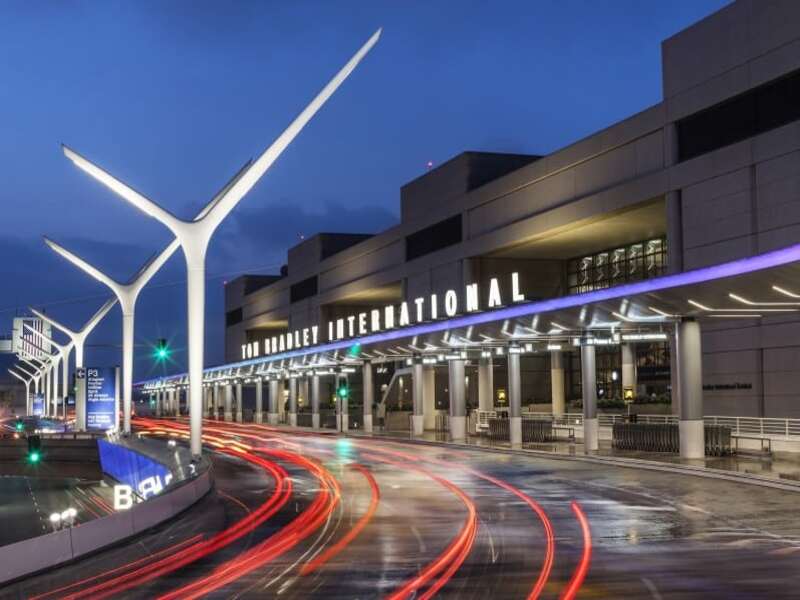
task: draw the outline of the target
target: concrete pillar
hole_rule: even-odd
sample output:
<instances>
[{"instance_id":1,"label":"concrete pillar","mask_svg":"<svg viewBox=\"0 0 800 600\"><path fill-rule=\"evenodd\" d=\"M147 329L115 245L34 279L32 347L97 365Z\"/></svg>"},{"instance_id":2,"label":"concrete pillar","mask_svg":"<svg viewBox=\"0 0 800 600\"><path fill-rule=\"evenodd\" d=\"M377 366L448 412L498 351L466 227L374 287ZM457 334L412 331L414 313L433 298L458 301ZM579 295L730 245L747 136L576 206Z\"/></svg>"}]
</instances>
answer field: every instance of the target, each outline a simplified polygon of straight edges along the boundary
<instances>
[{"instance_id":1,"label":"concrete pillar","mask_svg":"<svg viewBox=\"0 0 800 600\"><path fill-rule=\"evenodd\" d=\"M559 350L554 350L550 352L551 366L551 391L552 413L554 417L559 417L565 415L565 379L563 361L563 353Z\"/></svg>"},{"instance_id":2,"label":"concrete pillar","mask_svg":"<svg viewBox=\"0 0 800 600\"><path fill-rule=\"evenodd\" d=\"M256 398L256 406L254 416L254 423L259 424L263 423L263 382L260 378L256 380L255 388Z\"/></svg>"},{"instance_id":3,"label":"concrete pillar","mask_svg":"<svg viewBox=\"0 0 800 600\"><path fill-rule=\"evenodd\" d=\"M233 385L227 382L225 385L224 410L224 421L229 422L233 420L232 404L233 394Z\"/></svg>"},{"instance_id":4,"label":"concrete pillar","mask_svg":"<svg viewBox=\"0 0 800 600\"><path fill-rule=\"evenodd\" d=\"M670 376L671 398L671 413L676 416L680 417L680 382L678 364L678 343L679 335L677 323L670 339Z\"/></svg>"},{"instance_id":5,"label":"concrete pillar","mask_svg":"<svg viewBox=\"0 0 800 600\"><path fill-rule=\"evenodd\" d=\"M632 389L634 397L636 396L636 388L637 384L636 380L635 357L635 348L633 344L621 344L621 378L623 394L623 400L625 397L625 390Z\"/></svg>"},{"instance_id":6,"label":"concrete pillar","mask_svg":"<svg viewBox=\"0 0 800 600\"><path fill-rule=\"evenodd\" d=\"M462 359L449 360L449 372L450 422L449 424L451 441L463 442L466 438L466 425L465 370L465 361Z\"/></svg>"},{"instance_id":7,"label":"concrete pillar","mask_svg":"<svg viewBox=\"0 0 800 600\"><path fill-rule=\"evenodd\" d=\"M373 430L373 415L374 393L373 370L372 364L367 361L363 363L362 372L363 402L363 425L365 433L371 433Z\"/></svg>"},{"instance_id":8,"label":"concrete pillar","mask_svg":"<svg viewBox=\"0 0 800 600\"><path fill-rule=\"evenodd\" d=\"M680 394L680 454L682 458L695 459L703 458L705 454L703 412L702 363L701 334L699 322L692 320L682 320L678 326L678 363Z\"/></svg>"},{"instance_id":9,"label":"concrete pillar","mask_svg":"<svg viewBox=\"0 0 800 600\"><path fill-rule=\"evenodd\" d=\"M235 387L236 395L235 399L236 405L235 418L236 422L240 423L243 422L243 401L242 384L240 381L236 383L236 389Z\"/></svg>"},{"instance_id":10,"label":"concrete pillar","mask_svg":"<svg viewBox=\"0 0 800 600\"><path fill-rule=\"evenodd\" d=\"M162 412L161 403L162 405L161 395L162 395L160 390L156 390L155 395L155 413L157 418L161 417Z\"/></svg>"},{"instance_id":11,"label":"concrete pillar","mask_svg":"<svg viewBox=\"0 0 800 600\"><path fill-rule=\"evenodd\" d=\"M490 411L494 410L494 403L493 364L491 356L486 357L480 357L478 365L478 400L479 410L484 411Z\"/></svg>"},{"instance_id":12,"label":"concrete pillar","mask_svg":"<svg viewBox=\"0 0 800 600\"><path fill-rule=\"evenodd\" d=\"M297 409L298 387L298 382L297 377L289 377L289 401L288 420L288 424L293 427L297 427Z\"/></svg>"},{"instance_id":13,"label":"concrete pillar","mask_svg":"<svg viewBox=\"0 0 800 600\"><path fill-rule=\"evenodd\" d=\"M423 402L424 430L435 430L436 426L436 408L435 399L436 395L435 380L435 367L432 365L423 365Z\"/></svg>"},{"instance_id":14,"label":"concrete pillar","mask_svg":"<svg viewBox=\"0 0 800 600\"><path fill-rule=\"evenodd\" d=\"M204 418L208 419L210 415L211 403L212 399L211 395L212 391L212 387L206 386L204 388Z\"/></svg>"},{"instance_id":15,"label":"concrete pillar","mask_svg":"<svg viewBox=\"0 0 800 600\"><path fill-rule=\"evenodd\" d=\"M522 444L521 392L521 377L519 348L510 347L507 356L508 391L509 411L509 421L510 441L512 448L521 448Z\"/></svg>"},{"instance_id":16,"label":"concrete pillar","mask_svg":"<svg viewBox=\"0 0 800 600\"><path fill-rule=\"evenodd\" d=\"M320 380L319 375L314 374L311 379L311 398L312 420L312 428L316 429L320 429Z\"/></svg>"},{"instance_id":17,"label":"concrete pillar","mask_svg":"<svg viewBox=\"0 0 800 600\"><path fill-rule=\"evenodd\" d=\"M271 380L269 383L269 394L268 423L272 425L277 425L279 421L279 405L282 401L282 381L278 380Z\"/></svg>"},{"instance_id":18,"label":"concrete pillar","mask_svg":"<svg viewBox=\"0 0 800 600\"><path fill-rule=\"evenodd\" d=\"M219 417L220 393L220 388L219 383L215 382L213 385L212 398L212 413L213 419L217 420Z\"/></svg>"},{"instance_id":19,"label":"concrete pillar","mask_svg":"<svg viewBox=\"0 0 800 600\"><path fill-rule=\"evenodd\" d=\"M599 434L597 414L597 397L596 374L595 345L583 344L581 350L582 395L583 401L584 439L584 448L586 452L597 451L599 447L598 438Z\"/></svg>"},{"instance_id":20,"label":"concrete pillar","mask_svg":"<svg viewBox=\"0 0 800 600\"><path fill-rule=\"evenodd\" d=\"M343 398L339 397L337 401L337 406L339 407L340 415L340 431L345 433L349 431L349 384L347 375L341 376L339 386L345 386L348 390L348 395Z\"/></svg>"},{"instance_id":21,"label":"concrete pillar","mask_svg":"<svg viewBox=\"0 0 800 600\"><path fill-rule=\"evenodd\" d=\"M413 405L412 424L412 435L417 436L422 436L424 432L424 384L423 365L418 357L415 359L412 369L412 401Z\"/></svg>"}]
</instances>

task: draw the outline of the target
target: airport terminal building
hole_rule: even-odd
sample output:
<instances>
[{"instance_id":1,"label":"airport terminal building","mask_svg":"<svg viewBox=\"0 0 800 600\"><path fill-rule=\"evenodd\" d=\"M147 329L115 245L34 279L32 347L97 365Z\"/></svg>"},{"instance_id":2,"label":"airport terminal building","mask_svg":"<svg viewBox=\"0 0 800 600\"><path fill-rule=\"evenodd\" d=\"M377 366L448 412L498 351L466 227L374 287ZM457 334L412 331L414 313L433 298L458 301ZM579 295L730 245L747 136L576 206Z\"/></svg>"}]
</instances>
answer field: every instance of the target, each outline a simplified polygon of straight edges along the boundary
<instances>
[{"instance_id":1,"label":"airport terminal building","mask_svg":"<svg viewBox=\"0 0 800 600\"><path fill-rule=\"evenodd\" d=\"M635 411L680 415L682 427L709 414L800 418L800 176L800 2L739 0L662 43L663 101L548 156L465 152L401 187L400 223L375 235L321 233L289 249L287 264L277 276L243 275L226 286L226 365L207 369L210 405L216 408L212 388L233 380L241 411L242 385L255 384L261 420L261 378L281 400L269 412L290 412L289 422L336 400L336 392L346 379L351 412L368 421L378 418L415 431L434 428L438 414L457 438L460 418L474 410L508 412L513 421L520 413L581 412L588 423L600 411L633 405Z\"/></svg>"}]
</instances>

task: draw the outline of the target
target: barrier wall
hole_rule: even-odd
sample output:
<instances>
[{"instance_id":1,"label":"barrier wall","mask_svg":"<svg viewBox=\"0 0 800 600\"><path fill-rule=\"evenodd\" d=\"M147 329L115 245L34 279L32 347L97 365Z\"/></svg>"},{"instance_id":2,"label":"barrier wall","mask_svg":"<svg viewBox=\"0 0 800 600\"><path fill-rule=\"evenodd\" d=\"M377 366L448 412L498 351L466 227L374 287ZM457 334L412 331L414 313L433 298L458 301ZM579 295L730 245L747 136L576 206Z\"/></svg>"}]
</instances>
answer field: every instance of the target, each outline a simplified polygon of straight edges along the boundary
<instances>
[{"instance_id":1,"label":"barrier wall","mask_svg":"<svg viewBox=\"0 0 800 600\"><path fill-rule=\"evenodd\" d=\"M117 543L168 520L189 507L210 491L213 481L210 465L197 476L181 483L128 509L72 527L0 547L0 584L56 566Z\"/></svg>"}]
</instances>

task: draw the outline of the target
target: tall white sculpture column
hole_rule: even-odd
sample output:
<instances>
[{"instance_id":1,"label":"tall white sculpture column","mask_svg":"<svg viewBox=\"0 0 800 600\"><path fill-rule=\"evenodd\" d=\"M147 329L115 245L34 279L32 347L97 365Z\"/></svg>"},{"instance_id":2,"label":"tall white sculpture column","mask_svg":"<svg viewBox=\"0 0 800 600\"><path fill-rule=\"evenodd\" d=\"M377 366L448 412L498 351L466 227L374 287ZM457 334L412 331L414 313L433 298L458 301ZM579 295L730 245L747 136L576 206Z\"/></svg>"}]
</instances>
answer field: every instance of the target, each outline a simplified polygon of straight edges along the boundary
<instances>
[{"instance_id":1,"label":"tall white sculpture column","mask_svg":"<svg viewBox=\"0 0 800 600\"><path fill-rule=\"evenodd\" d=\"M8 369L9 374L22 381L25 386L26 390L26 415L30 416L32 413L31 405L30 386L33 378L29 377L27 378L12 369Z\"/></svg>"},{"instance_id":2,"label":"tall white sculpture column","mask_svg":"<svg viewBox=\"0 0 800 600\"><path fill-rule=\"evenodd\" d=\"M379 29L335 76L277 139L218 200L203 217L193 221L183 221L75 152L65 147L64 152L75 164L146 214L155 218L172 231L183 250L187 271L188 334L190 397L190 445L192 456L199 457L202 450L202 382L203 367L206 253L212 236L221 223L277 159L303 128L354 69L377 41L380 35Z\"/></svg>"},{"instance_id":3,"label":"tall white sculpture column","mask_svg":"<svg viewBox=\"0 0 800 600\"><path fill-rule=\"evenodd\" d=\"M682 458L693 459L704 458L705 452L703 408L702 365L701 332L699 322L692 320L682 320L678 326L678 364L680 388L680 419L679 423L680 445L680 454Z\"/></svg>"},{"instance_id":4,"label":"tall white sculpture column","mask_svg":"<svg viewBox=\"0 0 800 600\"><path fill-rule=\"evenodd\" d=\"M551 391L552 413L554 417L562 417L565 413L565 379L563 361L563 355L561 350L553 350L550 352L551 382Z\"/></svg>"},{"instance_id":5,"label":"tall white sculpture column","mask_svg":"<svg viewBox=\"0 0 800 600\"><path fill-rule=\"evenodd\" d=\"M419 357L415 357L412 369L412 401L413 405L412 424L412 435L420 437L424 434L424 378L423 365Z\"/></svg>"},{"instance_id":6,"label":"tall white sculpture column","mask_svg":"<svg viewBox=\"0 0 800 600\"><path fill-rule=\"evenodd\" d=\"M491 356L480 356L478 367L478 396L479 410L484 411L494 411L493 399L494 397L493 370L493 364Z\"/></svg>"},{"instance_id":7,"label":"tall white sculpture column","mask_svg":"<svg viewBox=\"0 0 800 600\"><path fill-rule=\"evenodd\" d=\"M462 442L466 440L466 401L465 378L465 361L459 358L449 360L449 394L450 406L449 410L450 420L450 437L451 441Z\"/></svg>"},{"instance_id":8,"label":"tall white sculpture column","mask_svg":"<svg viewBox=\"0 0 800 600\"><path fill-rule=\"evenodd\" d=\"M312 428L316 429L320 429L320 377L316 373L312 375L311 382L311 398L312 420Z\"/></svg>"},{"instance_id":9,"label":"tall white sculpture column","mask_svg":"<svg viewBox=\"0 0 800 600\"><path fill-rule=\"evenodd\" d=\"M584 448L586 452L598 451L599 446L599 432L597 414L597 397L596 374L595 346L584 342L581 346L582 399L583 403Z\"/></svg>"},{"instance_id":10,"label":"tall white sculpture column","mask_svg":"<svg viewBox=\"0 0 800 600\"><path fill-rule=\"evenodd\" d=\"M288 424L293 427L297 427L297 410L298 384L297 377L293 375L289 377L289 401L288 420Z\"/></svg>"},{"instance_id":11,"label":"tall white sculpture column","mask_svg":"<svg viewBox=\"0 0 800 600\"><path fill-rule=\"evenodd\" d=\"M256 406L254 416L254 423L259 424L263 423L263 381L261 378L257 378L255 384Z\"/></svg>"},{"instance_id":12,"label":"tall white sculpture column","mask_svg":"<svg viewBox=\"0 0 800 600\"><path fill-rule=\"evenodd\" d=\"M277 425L279 421L279 403L283 402L282 393L282 381L273 378L269 383L269 396L268 423L271 425Z\"/></svg>"},{"instance_id":13,"label":"tall white sculpture column","mask_svg":"<svg viewBox=\"0 0 800 600\"><path fill-rule=\"evenodd\" d=\"M509 405L509 420L510 442L512 448L520 448L522 444L521 392L520 347L510 345L507 356L508 395Z\"/></svg>"},{"instance_id":14,"label":"tall white sculpture column","mask_svg":"<svg viewBox=\"0 0 800 600\"><path fill-rule=\"evenodd\" d=\"M363 406L363 425L365 433L371 433L373 430L373 414L374 394L373 367L371 362L365 361L362 367Z\"/></svg>"},{"instance_id":15,"label":"tall white sculpture column","mask_svg":"<svg viewBox=\"0 0 800 600\"><path fill-rule=\"evenodd\" d=\"M75 350L75 368L79 369L84 367L84 348L85 342L89 335L97 325L117 302L117 298L112 298L107 301L85 324L82 328L76 331L69 328L56 321L47 315L30 307L31 313L64 333L72 340ZM75 429L78 431L85 431L86 427L86 412L85 397L76 398L76 420Z\"/></svg>"},{"instance_id":16,"label":"tall white sculpture column","mask_svg":"<svg viewBox=\"0 0 800 600\"><path fill-rule=\"evenodd\" d=\"M243 397L242 384L240 380L237 380L236 387L236 407L235 420L239 423L243 422Z\"/></svg>"}]
</instances>

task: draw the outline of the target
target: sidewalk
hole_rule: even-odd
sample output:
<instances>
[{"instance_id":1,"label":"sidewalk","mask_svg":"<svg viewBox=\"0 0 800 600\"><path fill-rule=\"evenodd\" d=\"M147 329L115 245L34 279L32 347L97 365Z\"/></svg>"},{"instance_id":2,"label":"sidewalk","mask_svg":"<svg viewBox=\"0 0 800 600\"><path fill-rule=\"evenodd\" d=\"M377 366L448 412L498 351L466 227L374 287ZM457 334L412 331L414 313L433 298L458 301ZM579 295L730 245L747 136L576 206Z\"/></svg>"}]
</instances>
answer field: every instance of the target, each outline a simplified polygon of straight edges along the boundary
<instances>
[{"instance_id":1,"label":"sidewalk","mask_svg":"<svg viewBox=\"0 0 800 600\"><path fill-rule=\"evenodd\" d=\"M742 454L719 457L711 456L696 460L682 459L677 455L665 453L626 451L612 448L610 440L601 440L599 451L585 454L582 441L573 442L565 441L537 444L525 444L519 452L542 453L566 457L605 459L616 464L639 466L647 464L686 470L688 472L706 471L710 474L727 473L732 476L740 476L750 481L769 480L800 490L800 456L782 454L774 455ZM375 432L368 434L356 430L348 433L355 435L428 443L449 444L507 451L512 451L509 443L493 441L481 436L469 435L465 442L456 444L448 441L446 434L427 431L420 437L413 437L407 432Z\"/></svg>"}]
</instances>

